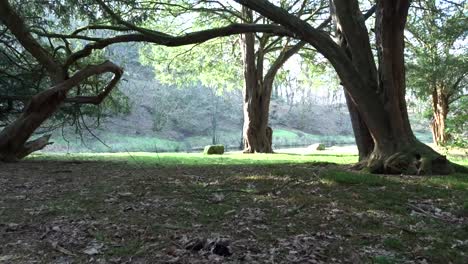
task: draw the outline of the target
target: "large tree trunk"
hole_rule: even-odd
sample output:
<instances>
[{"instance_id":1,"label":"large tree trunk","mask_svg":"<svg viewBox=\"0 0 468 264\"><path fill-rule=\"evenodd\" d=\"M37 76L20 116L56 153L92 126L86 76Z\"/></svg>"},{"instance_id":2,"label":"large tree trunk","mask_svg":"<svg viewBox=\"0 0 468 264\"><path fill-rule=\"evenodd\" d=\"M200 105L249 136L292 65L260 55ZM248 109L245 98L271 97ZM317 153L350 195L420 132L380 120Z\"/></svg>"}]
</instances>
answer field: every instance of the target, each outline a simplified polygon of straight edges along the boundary
<instances>
[{"instance_id":1,"label":"large tree trunk","mask_svg":"<svg viewBox=\"0 0 468 264\"><path fill-rule=\"evenodd\" d=\"M367 167L373 172L400 174L446 174L453 171L447 159L416 139L410 126L405 98L406 87L405 82L404 43L404 30L410 1L388 1L378 0L377 4L376 17L376 36L379 62L378 77L378 92L385 113L381 117L388 134L382 136L375 134L371 131L374 137L375 147L367 162ZM370 119L365 122L369 125L378 121Z\"/></svg>"},{"instance_id":2,"label":"large tree trunk","mask_svg":"<svg viewBox=\"0 0 468 264\"><path fill-rule=\"evenodd\" d=\"M356 1L334 0L338 25L337 31L343 39L339 44L343 48L366 85L372 89L377 97L371 96L361 96L347 88L348 94L347 102L350 111L357 142L360 152L360 166L368 168L371 172L397 174L416 174L449 173L453 170L445 157L440 155L416 139L410 127L405 98L404 35L404 29L410 1L401 1L397 2L378 0L376 8L376 35L379 69L375 69L367 31L363 19L355 19L348 14L354 14L358 17L362 17ZM363 106L373 104L372 100L380 102L381 106L376 115L361 116L361 114L368 114ZM366 141L366 135L360 132L371 132L367 137L372 136L372 142ZM358 105L356 101L362 101Z\"/></svg>"},{"instance_id":3,"label":"large tree trunk","mask_svg":"<svg viewBox=\"0 0 468 264\"><path fill-rule=\"evenodd\" d=\"M270 101L273 83L272 80L264 80L263 73L263 59L262 48L259 47L257 55L255 51L255 35L251 33L241 35L241 39L244 73L243 107L244 115L243 137L244 147L244 153L272 153L272 129L268 126ZM251 10L247 8L243 8L244 15L247 21L253 21L253 15Z\"/></svg>"},{"instance_id":4,"label":"large tree trunk","mask_svg":"<svg viewBox=\"0 0 468 264\"><path fill-rule=\"evenodd\" d=\"M374 142L367 126L359 113L358 109L347 92L345 90L345 98L349 113L355 139L356 144L358 149L359 157L359 161L363 161L363 160L367 159L372 152L374 148Z\"/></svg>"},{"instance_id":5,"label":"large tree trunk","mask_svg":"<svg viewBox=\"0 0 468 264\"><path fill-rule=\"evenodd\" d=\"M269 108L270 98L268 94L261 94L256 91L260 89L246 89L244 96L244 126L243 131L244 153L273 153L272 144L272 137L273 131L268 125Z\"/></svg>"},{"instance_id":6,"label":"large tree trunk","mask_svg":"<svg viewBox=\"0 0 468 264\"><path fill-rule=\"evenodd\" d=\"M49 142L50 135L44 136L32 141L28 141L35 131L38 128L49 118L53 115L62 104L67 101L77 103L96 104L100 104L115 86L120 79L122 74L122 69L110 62L106 62L102 64L88 67L80 71L69 79L49 89L34 96L19 118L1 131L0 136L0 160L9 162L21 159L33 152L44 148ZM114 73L114 77L102 93L96 96L87 96L67 98L67 93L74 87L91 76L101 74L108 72Z\"/></svg>"},{"instance_id":7,"label":"large tree trunk","mask_svg":"<svg viewBox=\"0 0 468 264\"><path fill-rule=\"evenodd\" d=\"M439 89L435 88L432 93L433 107L433 119L431 123L431 128L434 142L438 145L442 146L446 144L449 138L449 136L446 130L446 120L449 109L449 100L448 95L444 94L443 89Z\"/></svg>"},{"instance_id":8,"label":"large tree trunk","mask_svg":"<svg viewBox=\"0 0 468 264\"><path fill-rule=\"evenodd\" d=\"M358 108L354 102L352 98L345 88L344 89L345 99L349 113L356 144L358 149L359 157L359 162L363 161L369 157L372 152L374 148L374 142L371 135L369 130L360 113ZM352 60L352 54L348 46L346 38L342 31L342 27L336 13L336 9L333 0L330 0L330 12L333 22L336 38L337 43L346 53L348 57ZM365 19L371 16L374 11L372 10L365 15ZM375 73L375 68L370 71ZM358 67L360 65L355 65Z\"/></svg>"},{"instance_id":9,"label":"large tree trunk","mask_svg":"<svg viewBox=\"0 0 468 264\"><path fill-rule=\"evenodd\" d=\"M98 65L89 66L75 73L72 77L68 78L68 74L67 67L76 60L71 60L68 66L65 66L56 61L54 57L35 40L22 19L11 6L7 0L0 0L0 21L8 28L25 50L26 50L46 69L51 81L54 86L44 91L33 96L28 105L18 119L3 129L0 133L0 161L15 161L23 158L33 152L41 149L49 144L50 135L46 135L32 141L28 141L35 131L39 127L56 112L59 107L65 102L80 104L100 104L116 85L122 76L123 70L116 65L108 61ZM114 77L104 89L98 94L94 96L77 96L70 98L67 97L68 92L73 88L91 76L98 75L105 73L113 73Z\"/></svg>"}]
</instances>

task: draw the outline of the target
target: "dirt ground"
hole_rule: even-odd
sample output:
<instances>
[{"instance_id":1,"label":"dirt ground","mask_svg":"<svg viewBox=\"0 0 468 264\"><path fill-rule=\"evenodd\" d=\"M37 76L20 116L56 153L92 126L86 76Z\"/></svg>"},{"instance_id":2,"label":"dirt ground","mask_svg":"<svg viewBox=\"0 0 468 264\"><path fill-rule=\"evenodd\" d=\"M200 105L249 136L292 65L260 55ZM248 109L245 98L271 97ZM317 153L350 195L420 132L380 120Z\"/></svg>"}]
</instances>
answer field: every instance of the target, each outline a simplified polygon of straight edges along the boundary
<instances>
[{"instance_id":1,"label":"dirt ground","mask_svg":"<svg viewBox=\"0 0 468 264\"><path fill-rule=\"evenodd\" d=\"M324 172L345 169L337 165L315 164L254 166L168 167L130 165L124 162L47 161L24 161L16 164L0 164L0 263L468 263L468 216L463 208L463 202L468 195L466 190L422 186L417 183L420 179L400 179L396 182L385 180L360 184L337 183L319 176Z\"/></svg>"}]
</instances>

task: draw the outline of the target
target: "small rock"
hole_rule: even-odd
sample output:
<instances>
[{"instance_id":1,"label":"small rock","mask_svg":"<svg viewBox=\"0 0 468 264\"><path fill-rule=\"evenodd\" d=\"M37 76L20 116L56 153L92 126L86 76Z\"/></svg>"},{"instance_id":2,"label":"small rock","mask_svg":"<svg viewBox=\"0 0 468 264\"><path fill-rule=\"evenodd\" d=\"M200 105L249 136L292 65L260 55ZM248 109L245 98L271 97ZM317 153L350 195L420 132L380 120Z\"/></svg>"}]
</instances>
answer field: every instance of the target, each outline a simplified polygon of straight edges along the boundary
<instances>
[{"instance_id":1,"label":"small rock","mask_svg":"<svg viewBox=\"0 0 468 264\"><path fill-rule=\"evenodd\" d=\"M223 154L225 150L224 145L207 145L209 146L205 146L203 154L204 153L206 155L218 154L219 155Z\"/></svg>"},{"instance_id":2,"label":"small rock","mask_svg":"<svg viewBox=\"0 0 468 264\"><path fill-rule=\"evenodd\" d=\"M326 149L324 144L320 143L315 143L317 144L313 144L307 147L308 150L313 150L322 151Z\"/></svg>"}]
</instances>

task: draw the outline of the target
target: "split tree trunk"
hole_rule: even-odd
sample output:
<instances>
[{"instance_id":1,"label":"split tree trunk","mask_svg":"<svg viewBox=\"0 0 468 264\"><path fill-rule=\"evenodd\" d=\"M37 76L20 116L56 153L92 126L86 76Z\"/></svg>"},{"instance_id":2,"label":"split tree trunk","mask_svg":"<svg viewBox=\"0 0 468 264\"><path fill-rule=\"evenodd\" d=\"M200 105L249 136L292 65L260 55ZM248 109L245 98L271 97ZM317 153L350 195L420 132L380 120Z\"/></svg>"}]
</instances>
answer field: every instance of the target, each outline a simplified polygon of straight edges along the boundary
<instances>
[{"instance_id":1,"label":"split tree trunk","mask_svg":"<svg viewBox=\"0 0 468 264\"><path fill-rule=\"evenodd\" d=\"M243 104L244 119L243 134L244 153L272 153L272 129L268 126L269 114L269 110L273 81L271 80L264 80L263 73L263 58L262 49L260 46L256 55L255 42L255 35L251 33L241 35L241 39L244 73ZM253 15L251 10L247 8L243 8L243 12L244 16L247 21L253 21Z\"/></svg>"},{"instance_id":2,"label":"split tree trunk","mask_svg":"<svg viewBox=\"0 0 468 264\"><path fill-rule=\"evenodd\" d=\"M98 65L89 66L75 73L72 77L68 78L68 66L81 57L71 60L67 65L63 65L55 60L54 56L41 46L33 37L22 19L11 6L8 0L0 0L0 20L11 32L22 46L27 51L46 69L51 81L54 86L44 91L33 96L31 100L18 119L3 129L0 133L0 160L9 162L21 159L33 152L41 149L49 144L50 135L46 135L32 141L28 141L35 131L38 128L49 118L53 115L64 102L68 102L80 104L100 104L109 94L119 81L122 75L123 71L120 67L108 61ZM95 96L79 96L68 98L67 95L70 90L91 76L98 75L104 73L113 73L114 77L109 83L100 93Z\"/></svg>"},{"instance_id":3,"label":"split tree trunk","mask_svg":"<svg viewBox=\"0 0 468 264\"><path fill-rule=\"evenodd\" d=\"M378 54L378 70L375 69L367 29L362 18L357 1L334 0L338 22L346 44L346 53L366 86L373 90L376 96L372 95L362 95L345 86L349 92L350 98L357 111L351 110L351 113L365 114L360 128L356 129L357 122L353 122L354 131L365 131L364 127L368 128L373 140L374 147L370 154L360 152L361 166L366 167L373 173L406 174L447 174L453 170L446 158L435 152L429 147L417 140L412 131L410 126L405 98L406 87L405 82L404 49L404 30L410 1L388 1L378 0L376 8L376 25L375 29ZM375 107L371 114L367 108L377 101L381 107ZM352 82L341 77L344 83L352 83ZM354 121L359 120L360 115L356 115ZM357 19L348 14L356 15Z\"/></svg>"},{"instance_id":4,"label":"split tree trunk","mask_svg":"<svg viewBox=\"0 0 468 264\"><path fill-rule=\"evenodd\" d=\"M407 109L405 98L406 89L404 55L404 30L410 1L390 1L378 0L377 4L376 17L376 35L379 63L377 92L380 97L384 112L381 118L387 133L383 135L373 134L375 147L367 162L368 168L373 172L400 174L447 174L453 170L447 159L416 139L411 129ZM370 119L366 121L369 126L378 121Z\"/></svg>"},{"instance_id":5,"label":"split tree trunk","mask_svg":"<svg viewBox=\"0 0 468 264\"><path fill-rule=\"evenodd\" d=\"M349 113L356 145L357 145L359 156L359 162L366 160L372 152L374 148L374 142L368 128L361 115L358 108L350 95L344 87L345 99ZM341 25L336 13L336 9L334 4L332 0L330 0L330 11L336 36L337 44L344 50L348 57L348 58L352 60L352 54L348 47L345 35L343 34ZM366 19L371 16L374 11L369 11L365 18ZM371 69L370 72L375 72L375 69ZM360 65L355 65L358 67Z\"/></svg>"},{"instance_id":6,"label":"split tree trunk","mask_svg":"<svg viewBox=\"0 0 468 264\"><path fill-rule=\"evenodd\" d=\"M46 135L32 141L28 141L35 131L38 128L49 118L53 115L62 104L67 101L77 103L100 104L104 98L108 95L120 79L123 72L121 68L110 62L106 62L102 64L88 67L80 71L69 79L49 89L34 96L18 119L3 129L0 133L0 160L8 162L16 161L25 157L31 153L38 150L43 149L46 145L51 144L49 141L50 135ZM107 87L98 96L67 98L67 94L71 89L91 76L101 74L107 72L114 73L114 77Z\"/></svg>"},{"instance_id":7,"label":"split tree trunk","mask_svg":"<svg viewBox=\"0 0 468 264\"><path fill-rule=\"evenodd\" d=\"M268 126L269 120L269 112L274 80L281 67L295 54L306 45L306 41L300 41L292 45L288 40L286 45L282 48L277 57L270 64L268 69L264 69L265 53L266 46L271 35L264 35L258 39L257 50L255 35L251 33L241 35L241 41L245 82L243 94L244 98L244 122L243 133L244 153L273 153L272 140L273 130ZM253 23L253 14L251 9L243 7L244 22ZM322 28L329 23L325 22L318 27Z\"/></svg>"},{"instance_id":8,"label":"split tree trunk","mask_svg":"<svg viewBox=\"0 0 468 264\"><path fill-rule=\"evenodd\" d=\"M443 93L443 89L439 89L435 88L432 93L433 107L433 119L431 123L431 129L433 137L433 141L439 146L445 145L449 139L449 135L446 131L446 120L449 109L449 100L448 96Z\"/></svg>"}]
</instances>

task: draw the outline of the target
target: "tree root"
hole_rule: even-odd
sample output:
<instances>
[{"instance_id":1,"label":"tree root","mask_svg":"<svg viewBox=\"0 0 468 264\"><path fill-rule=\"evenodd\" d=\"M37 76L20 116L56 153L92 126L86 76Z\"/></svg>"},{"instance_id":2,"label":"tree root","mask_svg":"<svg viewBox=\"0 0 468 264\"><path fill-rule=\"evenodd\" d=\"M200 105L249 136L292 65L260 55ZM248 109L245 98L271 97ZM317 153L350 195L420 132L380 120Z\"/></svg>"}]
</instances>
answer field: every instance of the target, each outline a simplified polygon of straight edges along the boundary
<instances>
[{"instance_id":1,"label":"tree root","mask_svg":"<svg viewBox=\"0 0 468 264\"><path fill-rule=\"evenodd\" d=\"M52 143L54 142L49 142L51 136L52 135L48 134L40 137L34 140L26 142L16 153L14 152L10 152L2 153L0 156L0 161L7 162L17 162L30 154L34 152L42 149L48 145L54 144Z\"/></svg>"},{"instance_id":2,"label":"tree root","mask_svg":"<svg viewBox=\"0 0 468 264\"><path fill-rule=\"evenodd\" d=\"M369 172L379 174L393 174L416 175L445 175L453 173L456 171L468 171L468 168L449 162L446 157L439 154L432 150L425 147L417 147L394 153L390 155L385 155L381 153L374 153L367 159L362 161L354 166L354 168L358 168L367 169Z\"/></svg>"}]
</instances>

